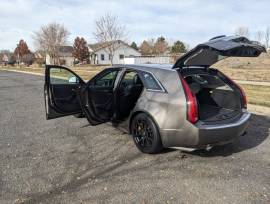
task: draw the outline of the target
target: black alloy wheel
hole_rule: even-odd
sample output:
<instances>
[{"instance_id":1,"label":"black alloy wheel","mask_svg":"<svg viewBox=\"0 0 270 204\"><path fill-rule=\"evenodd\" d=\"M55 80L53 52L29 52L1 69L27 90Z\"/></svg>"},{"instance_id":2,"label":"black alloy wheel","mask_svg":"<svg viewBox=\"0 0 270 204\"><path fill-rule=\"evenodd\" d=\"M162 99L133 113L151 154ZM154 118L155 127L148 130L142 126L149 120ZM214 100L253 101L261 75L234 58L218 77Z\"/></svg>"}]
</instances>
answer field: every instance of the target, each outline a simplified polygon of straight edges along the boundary
<instances>
[{"instance_id":1,"label":"black alloy wheel","mask_svg":"<svg viewBox=\"0 0 270 204\"><path fill-rule=\"evenodd\" d=\"M139 150L145 153L151 153L149 154L159 153L163 148L157 126L155 124L152 119L145 114L143 113L139 113L141 114L136 115L132 121L131 129L133 138L135 144Z\"/></svg>"}]
</instances>

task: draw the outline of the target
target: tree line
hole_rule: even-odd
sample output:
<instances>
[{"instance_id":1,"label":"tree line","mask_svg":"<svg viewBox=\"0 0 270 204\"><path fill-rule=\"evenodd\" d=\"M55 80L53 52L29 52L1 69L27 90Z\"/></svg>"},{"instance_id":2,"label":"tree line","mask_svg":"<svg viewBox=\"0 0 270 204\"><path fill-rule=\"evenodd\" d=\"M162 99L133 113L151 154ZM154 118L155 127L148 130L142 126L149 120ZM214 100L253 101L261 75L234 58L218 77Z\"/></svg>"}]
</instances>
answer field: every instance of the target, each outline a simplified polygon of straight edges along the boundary
<instances>
[{"instance_id":1,"label":"tree line","mask_svg":"<svg viewBox=\"0 0 270 204\"><path fill-rule=\"evenodd\" d=\"M261 44L265 46L265 48L269 48L270 44L270 27L266 27L265 30L257 30L253 35L253 39L254 39ZM241 26L235 29L235 34L238 35L244 36L248 38L252 37L250 31L248 27L244 26Z\"/></svg>"},{"instance_id":2,"label":"tree line","mask_svg":"<svg viewBox=\"0 0 270 204\"><path fill-rule=\"evenodd\" d=\"M54 64L61 64L60 59L60 52L59 48L62 46L67 45L70 33L64 25L57 23L49 23L49 24L42 26L38 31L34 32L33 39L37 49L38 50L50 56ZM97 42L106 45L106 51L109 55L112 64L115 51L118 47L116 41L120 40L125 42L127 39L127 32L124 26L119 21L117 16L106 14L95 21L95 30L93 34ZM175 41L171 46L163 35L155 39L145 40L138 46L135 41L130 44L130 46L135 49L140 51L142 55L161 55L185 53L188 49L188 45L179 40ZM35 59L33 54L28 47L27 43L22 38L17 45L13 53L12 59L19 64L22 63L28 65L32 64ZM82 37L75 37L73 44L73 57L80 63L89 63L90 51L86 40ZM257 31L254 38L267 48L269 47L269 42L270 30L268 26L265 31ZM242 27L235 29L235 34L250 37L250 33L248 27ZM37 63L44 64L44 59Z\"/></svg>"},{"instance_id":3,"label":"tree line","mask_svg":"<svg viewBox=\"0 0 270 204\"><path fill-rule=\"evenodd\" d=\"M49 24L42 26L38 31L34 32L33 39L36 48L44 54L46 53L52 59L54 64L61 64L60 59L60 53L59 48L62 46L67 45L70 33L64 25L57 23L49 23ZM120 40L125 42L127 39L127 32L124 26L119 21L117 16L106 14L95 21L95 30L93 34L98 43L106 43L106 50L108 53L112 62L115 50L118 48L116 43L111 43ZM138 46L134 41L130 45L131 47L139 51L144 55L158 55L174 53L182 53L187 51L187 45L180 41L176 41L171 47L163 36L161 36L156 39L145 40ZM32 64L34 60L34 55L29 49L27 43L23 39L20 40L15 49L12 57L14 62L27 64L28 65ZM73 56L79 63L89 63L90 51L86 40L82 37L75 37L73 45ZM43 59L38 63L45 63Z\"/></svg>"},{"instance_id":4,"label":"tree line","mask_svg":"<svg viewBox=\"0 0 270 204\"><path fill-rule=\"evenodd\" d=\"M186 44L179 40L174 42L172 46L169 46L169 44L163 36L160 36L162 37L158 37L155 41L155 39L148 40L144 40L140 46L139 49L143 56L144 55L154 55L173 54L178 54L187 52L188 47L187 44ZM134 42L130 45L133 46L137 44Z\"/></svg>"}]
</instances>

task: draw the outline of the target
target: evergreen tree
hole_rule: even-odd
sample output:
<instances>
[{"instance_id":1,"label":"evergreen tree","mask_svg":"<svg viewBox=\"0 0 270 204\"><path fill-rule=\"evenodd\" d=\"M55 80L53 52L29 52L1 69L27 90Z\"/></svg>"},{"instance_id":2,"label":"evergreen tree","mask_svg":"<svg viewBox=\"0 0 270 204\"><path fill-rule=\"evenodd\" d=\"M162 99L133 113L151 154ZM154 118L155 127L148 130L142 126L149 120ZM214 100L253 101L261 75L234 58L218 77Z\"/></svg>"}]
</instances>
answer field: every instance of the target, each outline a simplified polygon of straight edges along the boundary
<instances>
[{"instance_id":1,"label":"evergreen tree","mask_svg":"<svg viewBox=\"0 0 270 204\"><path fill-rule=\"evenodd\" d=\"M134 42L132 42L130 46L136 50L138 50L137 44Z\"/></svg>"},{"instance_id":2,"label":"evergreen tree","mask_svg":"<svg viewBox=\"0 0 270 204\"><path fill-rule=\"evenodd\" d=\"M171 53L183 53L187 52L186 46L185 46L183 42L179 41L176 41L172 47L171 49Z\"/></svg>"}]
</instances>

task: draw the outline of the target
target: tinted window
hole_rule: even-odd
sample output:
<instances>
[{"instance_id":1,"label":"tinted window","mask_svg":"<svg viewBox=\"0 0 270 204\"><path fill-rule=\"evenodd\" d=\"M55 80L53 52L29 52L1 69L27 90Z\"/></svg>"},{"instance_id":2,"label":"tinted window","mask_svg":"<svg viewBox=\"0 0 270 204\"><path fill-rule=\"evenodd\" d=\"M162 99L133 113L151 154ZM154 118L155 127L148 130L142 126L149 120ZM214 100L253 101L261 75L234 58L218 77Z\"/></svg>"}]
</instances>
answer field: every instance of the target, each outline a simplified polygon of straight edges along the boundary
<instances>
[{"instance_id":1,"label":"tinted window","mask_svg":"<svg viewBox=\"0 0 270 204\"><path fill-rule=\"evenodd\" d=\"M111 71L107 73L101 77L95 80L95 86L102 87L112 87L114 86L114 82L116 78L118 71L119 70L113 70L115 71Z\"/></svg>"},{"instance_id":2,"label":"tinted window","mask_svg":"<svg viewBox=\"0 0 270 204\"><path fill-rule=\"evenodd\" d=\"M162 89L156 80L153 76L152 74L146 72L142 72L144 73L142 74L145 82L146 83L146 87L147 89L158 90L162 90Z\"/></svg>"},{"instance_id":3,"label":"tinted window","mask_svg":"<svg viewBox=\"0 0 270 204\"><path fill-rule=\"evenodd\" d=\"M132 86L137 85L141 85L142 87L142 83L137 73L133 71L129 71L127 72L126 72L121 82L121 85L119 86L123 87L127 87L131 85Z\"/></svg>"},{"instance_id":4,"label":"tinted window","mask_svg":"<svg viewBox=\"0 0 270 204\"><path fill-rule=\"evenodd\" d=\"M50 83L53 84L75 84L79 83L79 80L74 74L67 70L63 68L50 68Z\"/></svg>"}]
</instances>

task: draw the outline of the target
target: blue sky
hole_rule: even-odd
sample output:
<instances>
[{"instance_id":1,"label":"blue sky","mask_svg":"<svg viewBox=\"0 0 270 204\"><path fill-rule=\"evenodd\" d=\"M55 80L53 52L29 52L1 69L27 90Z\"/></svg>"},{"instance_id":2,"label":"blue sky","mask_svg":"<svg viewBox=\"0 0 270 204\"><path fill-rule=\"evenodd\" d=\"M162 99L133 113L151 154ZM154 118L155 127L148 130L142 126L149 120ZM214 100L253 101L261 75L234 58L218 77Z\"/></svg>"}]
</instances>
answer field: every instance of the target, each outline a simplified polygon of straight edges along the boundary
<instances>
[{"instance_id":1,"label":"blue sky","mask_svg":"<svg viewBox=\"0 0 270 204\"><path fill-rule=\"evenodd\" d=\"M126 26L129 33L129 41L135 41L138 45L145 39L155 38L161 35L165 36L170 42L178 39L188 43L191 47L212 37L223 34L229 35L234 33L235 29L240 26L248 26L253 39L257 30L263 30L270 25L270 0L246 0L242 1L234 0L221 1L211 0L157 0L153 1L141 0L54 0L0 0L0 49L8 49L13 50L20 39L24 39L33 51L35 48L32 39L33 32L38 30L41 26L51 22L57 22L65 25L71 33L69 43L71 44L76 36L81 36L87 39L89 43L95 41L93 34L95 20L106 13L110 13L119 17L119 21Z\"/></svg>"}]
</instances>

